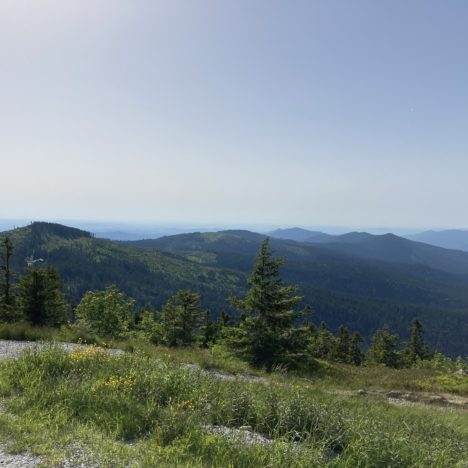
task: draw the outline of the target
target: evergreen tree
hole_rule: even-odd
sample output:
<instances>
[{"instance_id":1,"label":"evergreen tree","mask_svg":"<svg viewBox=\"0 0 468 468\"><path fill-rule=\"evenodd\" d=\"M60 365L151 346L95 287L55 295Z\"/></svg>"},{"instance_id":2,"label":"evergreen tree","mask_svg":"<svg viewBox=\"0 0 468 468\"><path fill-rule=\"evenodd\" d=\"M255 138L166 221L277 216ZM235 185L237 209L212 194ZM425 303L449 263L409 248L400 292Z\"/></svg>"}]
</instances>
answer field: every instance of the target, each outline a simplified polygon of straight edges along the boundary
<instances>
[{"instance_id":1,"label":"evergreen tree","mask_svg":"<svg viewBox=\"0 0 468 468\"><path fill-rule=\"evenodd\" d=\"M422 360L429 359L431 355L429 347L425 342L423 338L423 326L419 320L416 319L412 321L410 331L410 338L408 343L403 352L404 359L406 364L410 366L414 364L418 360Z\"/></svg>"},{"instance_id":2,"label":"evergreen tree","mask_svg":"<svg viewBox=\"0 0 468 468\"><path fill-rule=\"evenodd\" d=\"M0 243L1 252L0 257L2 261L0 268L2 275L0 286L0 321L10 322L15 320L15 296L12 289L12 273L10 264L10 260L14 252L14 246L9 236L5 236Z\"/></svg>"},{"instance_id":3,"label":"evergreen tree","mask_svg":"<svg viewBox=\"0 0 468 468\"><path fill-rule=\"evenodd\" d=\"M146 310L141 312L140 312L138 321L135 326L135 329L140 332L141 336L145 339L154 344L159 344L162 342L161 331L161 327L160 323L156 319L156 313L151 310Z\"/></svg>"},{"instance_id":4,"label":"evergreen tree","mask_svg":"<svg viewBox=\"0 0 468 468\"><path fill-rule=\"evenodd\" d=\"M67 307L62 293L60 280L57 272L52 266L44 269L33 269L25 276L22 279L19 286L20 294L20 309L24 318L33 325L38 326L58 326L67 322Z\"/></svg>"},{"instance_id":5,"label":"evergreen tree","mask_svg":"<svg viewBox=\"0 0 468 468\"><path fill-rule=\"evenodd\" d=\"M338 336L335 340L334 345L331 352L331 358L337 361L345 363L349 363L351 361L350 356L351 339L348 328L342 324L339 329Z\"/></svg>"},{"instance_id":6,"label":"evergreen tree","mask_svg":"<svg viewBox=\"0 0 468 468\"><path fill-rule=\"evenodd\" d=\"M210 315L209 311L205 311L203 319L200 326L199 334L198 339L199 337L200 346L204 348L208 348L216 342L218 331L218 327L216 323L212 319Z\"/></svg>"},{"instance_id":7,"label":"evergreen tree","mask_svg":"<svg viewBox=\"0 0 468 468\"><path fill-rule=\"evenodd\" d=\"M308 303L304 308L302 312L303 322L302 321L302 326L306 328L311 336L315 336L317 332L317 329L315 325L312 320L313 313L314 313L312 308Z\"/></svg>"},{"instance_id":8,"label":"evergreen tree","mask_svg":"<svg viewBox=\"0 0 468 468\"><path fill-rule=\"evenodd\" d=\"M226 342L233 353L239 357L246 360L255 366L264 366L269 369L278 364L296 366L305 358L306 340L302 332L295 328L295 322L302 315L293 309L302 298L293 294L298 290L293 286L283 286L278 270L284 261L273 256L269 249L269 238L262 243L258 256L255 261L249 281L250 288L244 300L231 298L232 304L239 309L244 316L238 327L232 327Z\"/></svg>"},{"instance_id":9,"label":"evergreen tree","mask_svg":"<svg viewBox=\"0 0 468 468\"><path fill-rule=\"evenodd\" d=\"M168 300L162 311L161 318L161 331L164 342L169 346L188 346L195 344L196 335L195 333L199 323L201 315L200 300L200 294L187 290L181 290Z\"/></svg>"},{"instance_id":10,"label":"evergreen tree","mask_svg":"<svg viewBox=\"0 0 468 468\"><path fill-rule=\"evenodd\" d=\"M332 351L335 346L335 341L336 339L332 333L328 328L325 322L323 320L319 326L318 330L312 340L311 349L312 355L317 358L323 359L327 359L331 357Z\"/></svg>"},{"instance_id":11,"label":"evergreen tree","mask_svg":"<svg viewBox=\"0 0 468 468\"><path fill-rule=\"evenodd\" d=\"M219 321L219 325L220 329L230 326L230 322L231 322L229 314L227 313L223 310L220 315Z\"/></svg>"},{"instance_id":12,"label":"evergreen tree","mask_svg":"<svg viewBox=\"0 0 468 468\"><path fill-rule=\"evenodd\" d=\"M372 338L372 343L369 349L366 357L369 362L377 364L383 364L386 366L395 368L399 366L400 362L399 355L397 351L398 343L399 340L398 335L392 335L387 324L384 327L376 331Z\"/></svg>"},{"instance_id":13,"label":"evergreen tree","mask_svg":"<svg viewBox=\"0 0 468 468\"><path fill-rule=\"evenodd\" d=\"M349 362L357 366L359 366L363 362L364 356L363 352L361 350L361 346L363 339L361 335L357 332L354 332L351 337L349 351Z\"/></svg>"}]
</instances>

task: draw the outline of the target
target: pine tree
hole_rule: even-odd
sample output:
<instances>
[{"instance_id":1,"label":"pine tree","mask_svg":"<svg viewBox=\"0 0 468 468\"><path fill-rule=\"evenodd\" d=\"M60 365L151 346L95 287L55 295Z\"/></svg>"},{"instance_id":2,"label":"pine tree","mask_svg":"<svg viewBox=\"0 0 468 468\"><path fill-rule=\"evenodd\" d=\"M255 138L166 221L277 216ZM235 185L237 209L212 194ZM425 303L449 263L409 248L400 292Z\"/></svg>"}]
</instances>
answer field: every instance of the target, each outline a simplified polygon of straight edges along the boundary
<instances>
[{"instance_id":1,"label":"pine tree","mask_svg":"<svg viewBox=\"0 0 468 468\"><path fill-rule=\"evenodd\" d=\"M354 332L351 337L349 351L349 362L357 366L359 366L363 362L364 356L363 352L361 350L361 346L363 339L361 335L357 332Z\"/></svg>"},{"instance_id":2,"label":"pine tree","mask_svg":"<svg viewBox=\"0 0 468 468\"><path fill-rule=\"evenodd\" d=\"M208 348L215 343L218 333L218 325L212 319L208 310L206 310L203 319L201 323L198 337L200 344L200 346L204 348Z\"/></svg>"},{"instance_id":3,"label":"pine tree","mask_svg":"<svg viewBox=\"0 0 468 468\"><path fill-rule=\"evenodd\" d=\"M45 269L33 269L25 276L22 279L19 286L20 292L20 309L25 319L33 325L38 326L58 326L67 322L66 309L66 304L61 289L61 285L57 271L52 266Z\"/></svg>"},{"instance_id":4,"label":"pine tree","mask_svg":"<svg viewBox=\"0 0 468 468\"><path fill-rule=\"evenodd\" d=\"M12 289L12 273L10 264L10 260L14 252L14 246L9 236L5 236L0 243L0 247L2 250L1 255L2 265L0 266L0 270L2 273L2 277L0 285L0 321L10 322L15 320L15 296Z\"/></svg>"},{"instance_id":5,"label":"pine tree","mask_svg":"<svg viewBox=\"0 0 468 468\"><path fill-rule=\"evenodd\" d=\"M386 366L395 368L399 366L400 360L397 350L399 340L398 335L392 335L387 324L384 327L376 331L372 338L372 343L369 349L366 357L368 361L377 364L383 364Z\"/></svg>"},{"instance_id":6,"label":"pine tree","mask_svg":"<svg viewBox=\"0 0 468 468\"><path fill-rule=\"evenodd\" d=\"M332 333L328 328L325 322L323 320L320 324L316 333L312 340L311 349L312 355L317 358L324 359L328 359L331 357L333 349L336 347L335 343L336 339Z\"/></svg>"},{"instance_id":7,"label":"pine tree","mask_svg":"<svg viewBox=\"0 0 468 468\"><path fill-rule=\"evenodd\" d=\"M230 326L231 321L230 318L229 314L227 313L223 310L220 315L219 321L219 325L220 329Z\"/></svg>"},{"instance_id":8,"label":"pine tree","mask_svg":"<svg viewBox=\"0 0 468 468\"><path fill-rule=\"evenodd\" d=\"M342 324L339 329L338 336L335 341L334 346L331 353L331 358L337 361L345 363L350 363L350 353L351 339L348 328Z\"/></svg>"},{"instance_id":9,"label":"pine tree","mask_svg":"<svg viewBox=\"0 0 468 468\"><path fill-rule=\"evenodd\" d=\"M414 364L416 361L421 360L429 359L431 355L429 347L425 342L423 338L423 326L419 320L416 319L412 321L410 331L410 338L408 343L403 352L405 363L410 366Z\"/></svg>"},{"instance_id":10,"label":"pine tree","mask_svg":"<svg viewBox=\"0 0 468 468\"><path fill-rule=\"evenodd\" d=\"M239 309L244 316L238 327L231 328L227 341L232 353L256 366L264 366L268 369L272 369L276 364L284 364L292 366L298 366L305 357L306 341L302 332L295 327L296 321L302 315L293 309L302 298L293 294L298 290L295 286L284 286L280 278L279 269L284 260L274 258L269 249L269 239L266 239L262 244L254 264L252 273L249 279L250 286L245 299L231 299L232 304Z\"/></svg>"},{"instance_id":11,"label":"pine tree","mask_svg":"<svg viewBox=\"0 0 468 468\"><path fill-rule=\"evenodd\" d=\"M169 346L189 346L194 344L196 339L196 331L201 317L200 298L200 294L187 290L181 290L168 300L163 308L161 316L161 331L164 342Z\"/></svg>"}]
</instances>

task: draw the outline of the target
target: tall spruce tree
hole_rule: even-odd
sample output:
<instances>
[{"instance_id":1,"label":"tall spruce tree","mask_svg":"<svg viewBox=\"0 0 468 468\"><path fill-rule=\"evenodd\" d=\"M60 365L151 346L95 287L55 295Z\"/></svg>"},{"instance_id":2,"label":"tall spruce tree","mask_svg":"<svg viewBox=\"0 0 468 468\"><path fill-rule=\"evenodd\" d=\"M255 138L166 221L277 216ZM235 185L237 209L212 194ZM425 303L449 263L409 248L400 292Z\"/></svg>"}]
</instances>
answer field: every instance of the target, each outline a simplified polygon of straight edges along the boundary
<instances>
[{"instance_id":1,"label":"tall spruce tree","mask_svg":"<svg viewBox=\"0 0 468 468\"><path fill-rule=\"evenodd\" d=\"M200 294L189 290L181 290L168 300L163 308L161 316L161 331L163 341L169 346L189 346L194 344L196 340L196 330L199 324L202 312L200 306Z\"/></svg>"},{"instance_id":2,"label":"tall spruce tree","mask_svg":"<svg viewBox=\"0 0 468 468\"><path fill-rule=\"evenodd\" d=\"M312 353L313 357L323 359L329 359L336 345L336 338L330 330L324 321L322 321L319 326L315 334L313 335L310 348Z\"/></svg>"},{"instance_id":3,"label":"tall spruce tree","mask_svg":"<svg viewBox=\"0 0 468 468\"><path fill-rule=\"evenodd\" d=\"M347 363L351 362L350 354L351 338L349 331L347 327L342 324L339 329L338 336L335 340L334 347L333 345L331 356L332 359L340 362Z\"/></svg>"},{"instance_id":4,"label":"tall spruce tree","mask_svg":"<svg viewBox=\"0 0 468 468\"><path fill-rule=\"evenodd\" d=\"M19 286L20 294L20 309L24 318L33 325L38 326L58 326L67 322L66 309L66 304L62 293L60 280L57 271L52 267L38 269L34 268L25 276L22 279Z\"/></svg>"},{"instance_id":5,"label":"tall spruce tree","mask_svg":"<svg viewBox=\"0 0 468 468\"><path fill-rule=\"evenodd\" d=\"M216 341L219 330L218 323L212 320L209 310L206 310L200 325L198 339L201 347L208 348L213 345Z\"/></svg>"},{"instance_id":6,"label":"tall spruce tree","mask_svg":"<svg viewBox=\"0 0 468 468\"><path fill-rule=\"evenodd\" d=\"M238 327L232 327L227 338L227 344L235 355L259 367L264 366L268 369L272 369L276 365L282 364L294 367L300 364L306 355L307 338L303 331L296 328L296 320L301 316L301 312L296 312L294 308L302 298L294 294L298 289L294 286L283 286L278 269L283 263L282 259L274 258L269 248L268 237L262 244L258 255L255 260L252 273L249 279L250 288L247 293L245 299L231 298L232 305L239 309L243 318Z\"/></svg>"},{"instance_id":7,"label":"tall spruce tree","mask_svg":"<svg viewBox=\"0 0 468 468\"><path fill-rule=\"evenodd\" d=\"M421 360L429 359L431 355L429 347L425 342L423 337L424 333L422 323L416 319L412 321L410 329L410 338L406 346L403 351L403 353L405 364L410 366L414 364L416 361Z\"/></svg>"},{"instance_id":8,"label":"tall spruce tree","mask_svg":"<svg viewBox=\"0 0 468 468\"><path fill-rule=\"evenodd\" d=\"M372 343L365 358L370 362L376 364L382 364L388 367L392 367L395 368L400 366L400 357L397 350L399 339L398 335L391 334L388 325L384 325L384 327L376 331L372 338Z\"/></svg>"},{"instance_id":9,"label":"tall spruce tree","mask_svg":"<svg viewBox=\"0 0 468 468\"><path fill-rule=\"evenodd\" d=\"M357 366L359 366L363 362L364 356L363 352L361 350L361 345L363 341L362 336L358 332L354 332L351 337L350 345L349 350L349 356L350 360L349 362Z\"/></svg>"},{"instance_id":10,"label":"tall spruce tree","mask_svg":"<svg viewBox=\"0 0 468 468\"><path fill-rule=\"evenodd\" d=\"M15 320L16 316L15 311L15 296L12 287L12 274L10 260L14 252L14 245L9 236L5 236L0 242L0 246L1 252L0 256L2 263L0 266L0 270L2 274L0 285L0 321L10 322Z\"/></svg>"}]
</instances>

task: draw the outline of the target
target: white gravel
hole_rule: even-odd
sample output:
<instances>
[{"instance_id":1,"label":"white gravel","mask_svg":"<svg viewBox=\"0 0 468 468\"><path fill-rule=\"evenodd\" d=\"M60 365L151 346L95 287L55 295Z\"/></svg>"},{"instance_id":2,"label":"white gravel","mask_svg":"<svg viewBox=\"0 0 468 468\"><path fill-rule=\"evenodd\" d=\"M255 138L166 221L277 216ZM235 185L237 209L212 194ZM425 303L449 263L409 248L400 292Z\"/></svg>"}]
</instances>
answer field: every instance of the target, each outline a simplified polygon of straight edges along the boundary
<instances>
[{"instance_id":1,"label":"white gravel","mask_svg":"<svg viewBox=\"0 0 468 468\"><path fill-rule=\"evenodd\" d=\"M265 384L269 384L268 380L262 377L254 376L246 373L234 374L224 371L216 369L210 369L206 370L195 364L190 364L186 363L182 366L192 371L199 372L205 375L207 375L220 380L234 381L238 379L249 382L256 382Z\"/></svg>"},{"instance_id":2,"label":"white gravel","mask_svg":"<svg viewBox=\"0 0 468 468\"><path fill-rule=\"evenodd\" d=\"M19 468L27 468L38 467L41 463L41 459L25 454L10 454L6 453L0 445L0 467Z\"/></svg>"},{"instance_id":3,"label":"white gravel","mask_svg":"<svg viewBox=\"0 0 468 468\"><path fill-rule=\"evenodd\" d=\"M269 445L273 443L273 440L267 438L261 434L252 431L251 427L247 426L239 428L231 428L226 426L212 425L205 425L201 427L205 430L205 431L228 438L233 440L244 444L263 445Z\"/></svg>"},{"instance_id":4,"label":"white gravel","mask_svg":"<svg viewBox=\"0 0 468 468\"><path fill-rule=\"evenodd\" d=\"M45 344L41 342L15 341L0 340L0 359L17 358L26 350L41 350ZM83 349L87 347L86 345L80 345L72 343L56 343L64 348L68 352L78 349ZM101 348L111 354L121 354L125 352L118 349L111 349Z\"/></svg>"}]
</instances>

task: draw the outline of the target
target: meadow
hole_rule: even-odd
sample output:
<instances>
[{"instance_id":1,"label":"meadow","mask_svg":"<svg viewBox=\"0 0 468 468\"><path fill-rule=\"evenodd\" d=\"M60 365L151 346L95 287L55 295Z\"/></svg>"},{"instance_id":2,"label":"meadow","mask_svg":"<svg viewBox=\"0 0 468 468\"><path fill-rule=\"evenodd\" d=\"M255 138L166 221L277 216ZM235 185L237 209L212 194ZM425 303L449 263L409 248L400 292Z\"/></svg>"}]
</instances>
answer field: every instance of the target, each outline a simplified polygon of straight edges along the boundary
<instances>
[{"instance_id":1,"label":"meadow","mask_svg":"<svg viewBox=\"0 0 468 468\"><path fill-rule=\"evenodd\" d=\"M170 349L131 341L119 344L129 352L111 356L106 350L96 346L77 348L69 354L52 342L40 352L27 351L20 359L0 361L0 391L3 410L0 414L0 439L12 452L26 450L40 456L47 466L59 466L63 459L98 466L212 466L235 467L283 466L378 467L468 467L468 410L418 404L399 406L358 390L383 390L439 391L448 386L449 390L458 389L458 395L468 395L467 389L456 384L458 377L449 372L430 369L407 369L399 370L377 367L355 367L321 362L315 371L306 375L288 372L280 368L270 373L251 369L244 363L226 356L222 349ZM233 380L216 378L205 370L214 368L239 375ZM248 380L242 377L245 373L262 377L262 380ZM186 363L195 363L197 367L187 368ZM118 346L117 342L104 344L108 346ZM264 439L254 439L260 433Z\"/></svg>"}]
</instances>

